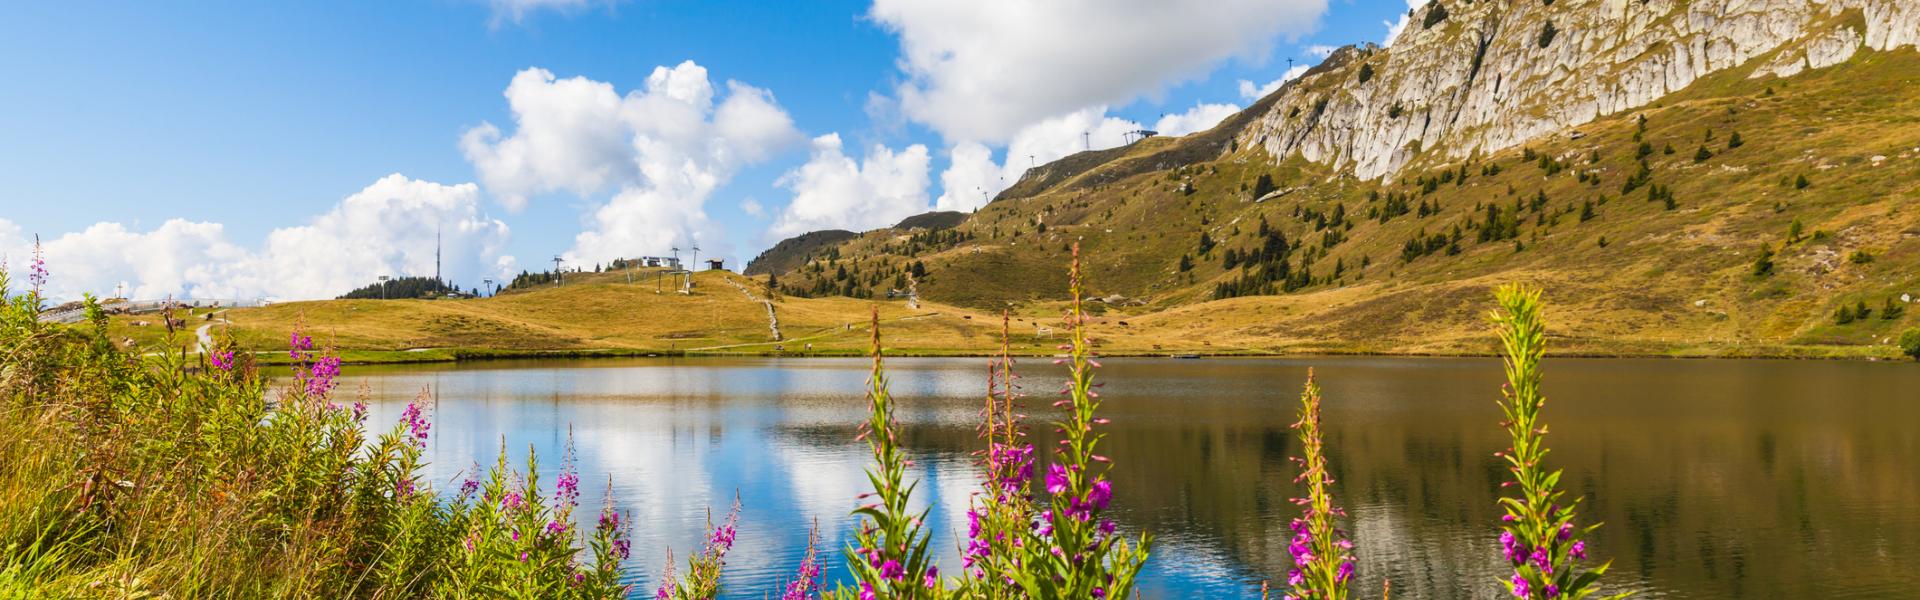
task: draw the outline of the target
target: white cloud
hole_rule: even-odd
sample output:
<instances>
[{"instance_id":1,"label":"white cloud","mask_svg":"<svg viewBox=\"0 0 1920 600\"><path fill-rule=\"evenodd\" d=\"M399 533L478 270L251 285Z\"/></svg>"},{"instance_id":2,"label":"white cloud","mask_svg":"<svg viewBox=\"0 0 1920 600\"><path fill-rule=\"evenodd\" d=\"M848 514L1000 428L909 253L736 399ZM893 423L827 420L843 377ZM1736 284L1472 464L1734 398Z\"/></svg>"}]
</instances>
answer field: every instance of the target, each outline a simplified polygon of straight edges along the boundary
<instances>
[{"instance_id":1,"label":"white cloud","mask_svg":"<svg viewBox=\"0 0 1920 600\"><path fill-rule=\"evenodd\" d=\"M764 206L754 198L746 198L740 204L741 210L748 215L758 218L764 218L766 215L766 210Z\"/></svg>"},{"instance_id":2,"label":"white cloud","mask_svg":"<svg viewBox=\"0 0 1920 600\"><path fill-rule=\"evenodd\" d=\"M442 271L447 278L464 287L478 287L481 277L508 275L514 268L513 258L502 253L510 232L505 224L480 214L478 188L473 184L444 185L393 174L379 180L303 225L272 230L263 248L249 249L227 240L223 224L172 219L149 231L137 231L117 222L99 222L83 230L45 239L44 252L52 278L47 291L52 298L72 299L86 292L109 297L123 284L129 297L144 299L167 297L308 299L330 297L371 282L379 275L434 275L435 263L435 228L441 229ZM11 256L28 257L31 242L19 234L19 227L0 220L0 249Z\"/></svg>"},{"instance_id":3,"label":"white cloud","mask_svg":"<svg viewBox=\"0 0 1920 600\"><path fill-rule=\"evenodd\" d=\"M531 68L516 74L506 93L517 127L510 137L488 122L469 130L460 144L489 192L510 208L521 207L531 196L562 191L586 199L612 191L612 197L591 212L585 229L565 256L572 262L604 262L615 258L664 253L672 246L697 244L709 227L703 204L716 188L725 184L741 166L762 161L801 139L790 118L768 91L733 81L727 82L725 98L716 104L716 90L705 69L690 60L673 67L656 67L641 89L619 96L610 84L579 77L559 79L545 69Z\"/></svg>"},{"instance_id":4,"label":"white cloud","mask_svg":"<svg viewBox=\"0 0 1920 600\"><path fill-rule=\"evenodd\" d=\"M520 23L530 14L542 10L550 10L562 13L573 13L597 4L613 5L615 0L488 0L492 11L490 26L498 27L507 22Z\"/></svg>"},{"instance_id":5,"label":"white cloud","mask_svg":"<svg viewBox=\"0 0 1920 600\"><path fill-rule=\"evenodd\" d=\"M1382 24L1388 27L1388 32L1382 46L1389 47L1398 39L1401 33L1405 31L1413 16L1430 1L1428 0L1406 0L1409 9L1407 13L1401 14L1396 21L1383 21Z\"/></svg>"},{"instance_id":6,"label":"white cloud","mask_svg":"<svg viewBox=\"0 0 1920 600\"><path fill-rule=\"evenodd\" d=\"M1262 85L1257 85L1249 80L1239 80L1238 85L1241 98L1247 100L1258 100L1271 94L1287 82L1298 78L1303 75L1310 69L1309 65L1300 64L1292 67L1279 78Z\"/></svg>"},{"instance_id":7,"label":"white cloud","mask_svg":"<svg viewBox=\"0 0 1920 600\"><path fill-rule=\"evenodd\" d=\"M1213 128L1226 118L1238 112L1241 108L1232 104L1204 103L1196 106L1184 113L1165 115L1158 120L1153 128L1161 135L1180 136Z\"/></svg>"},{"instance_id":8,"label":"white cloud","mask_svg":"<svg viewBox=\"0 0 1920 600\"><path fill-rule=\"evenodd\" d=\"M1047 118L1091 106L1122 103L1161 91L1168 85L1203 76L1219 63L1234 56L1262 60L1278 36L1302 34L1316 26L1327 0L1222 0L1201 5L1153 0L876 0L869 15L900 37L901 67L908 79L894 90L906 118L929 125L953 143L972 141L994 143L1009 140L1025 127Z\"/></svg>"},{"instance_id":9,"label":"white cloud","mask_svg":"<svg viewBox=\"0 0 1920 600\"><path fill-rule=\"evenodd\" d=\"M1307 53L1318 58L1324 59L1331 56L1334 52L1338 50L1337 46L1316 44L1308 47L1306 50Z\"/></svg>"},{"instance_id":10,"label":"white cloud","mask_svg":"<svg viewBox=\"0 0 1920 600\"><path fill-rule=\"evenodd\" d=\"M1041 120L1018 131L1007 145L1003 162L994 164L990 148L978 142L962 142L950 148L950 167L941 176L944 193L935 203L938 210L969 211L985 204L986 200L1017 181L1031 166L1043 164L1083 150L1111 148L1127 142L1126 133L1143 128L1140 123L1107 115L1105 106L1096 106Z\"/></svg>"},{"instance_id":11,"label":"white cloud","mask_svg":"<svg viewBox=\"0 0 1920 600\"><path fill-rule=\"evenodd\" d=\"M869 149L865 158L857 163L843 152L841 138L835 133L814 138L811 159L802 166L783 175L776 184L794 192L794 198L769 231L782 237L824 229L845 229L858 231L890 226L902 219L928 210L929 154L926 147L916 144L898 152L877 144Z\"/></svg>"}]
</instances>

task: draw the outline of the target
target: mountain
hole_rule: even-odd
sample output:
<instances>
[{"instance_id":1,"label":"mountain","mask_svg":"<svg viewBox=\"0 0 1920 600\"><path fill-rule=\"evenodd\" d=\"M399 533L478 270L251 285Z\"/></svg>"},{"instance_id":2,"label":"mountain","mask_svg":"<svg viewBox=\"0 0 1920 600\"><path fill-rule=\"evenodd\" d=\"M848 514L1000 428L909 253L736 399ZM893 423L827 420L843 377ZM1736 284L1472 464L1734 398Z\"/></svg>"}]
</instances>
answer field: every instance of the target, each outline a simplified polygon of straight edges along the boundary
<instances>
[{"instance_id":1,"label":"mountain","mask_svg":"<svg viewBox=\"0 0 1920 600\"><path fill-rule=\"evenodd\" d=\"M842 230L824 230L811 232L781 241L757 256L742 270L745 275L782 274L803 265L815 250L835 247L840 243L858 236L854 232Z\"/></svg>"},{"instance_id":2,"label":"mountain","mask_svg":"<svg viewBox=\"0 0 1920 600\"><path fill-rule=\"evenodd\" d=\"M1488 287L1515 279L1544 285L1570 349L1600 353L1791 354L1882 344L1916 319L1904 309L1920 288L1920 179L1920 4L1904 0L1454 0L1429 3L1387 47L1350 46L1209 131L1072 155L1030 170L992 202L939 235L878 229L817 247L780 280L788 294L876 297L911 277L924 299L980 309L1055 303L1067 293L1064 266L1071 243L1082 245L1092 293L1133 324L1180 330L1242 350L1460 351L1485 345L1480 316Z\"/></svg>"},{"instance_id":3,"label":"mountain","mask_svg":"<svg viewBox=\"0 0 1920 600\"><path fill-rule=\"evenodd\" d=\"M901 231L916 229L935 230L952 228L963 222L967 218L967 213L952 211L933 211L905 218L892 228Z\"/></svg>"}]
</instances>

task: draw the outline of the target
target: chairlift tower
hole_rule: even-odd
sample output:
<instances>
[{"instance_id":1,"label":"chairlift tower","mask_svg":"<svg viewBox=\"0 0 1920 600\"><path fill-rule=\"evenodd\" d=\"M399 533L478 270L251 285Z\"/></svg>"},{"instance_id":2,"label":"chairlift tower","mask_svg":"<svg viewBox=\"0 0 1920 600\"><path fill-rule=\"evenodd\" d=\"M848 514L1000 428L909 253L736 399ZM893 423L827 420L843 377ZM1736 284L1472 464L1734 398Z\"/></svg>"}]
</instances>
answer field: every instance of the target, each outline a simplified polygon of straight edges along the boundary
<instances>
[{"instance_id":1,"label":"chairlift tower","mask_svg":"<svg viewBox=\"0 0 1920 600\"><path fill-rule=\"evenodd\" d=\"M685 268L685 279L683 293L690 294L693 286L693 279L694 269L697 268L699 247L696 242L691 248L692 253L689 267Z\"/></svg>"},{"instance_id":2,"label":"chairlift tower","mask_svg":"<svg viewBox=\"0 0 1920 600\"><path fill-rule=\"evenodd\" d=\"M555 255L551 260L555 265L555 278L557 287L561 285L564 277L562 269L563 257L559 255Z\"/></svg>"}]
</instances>

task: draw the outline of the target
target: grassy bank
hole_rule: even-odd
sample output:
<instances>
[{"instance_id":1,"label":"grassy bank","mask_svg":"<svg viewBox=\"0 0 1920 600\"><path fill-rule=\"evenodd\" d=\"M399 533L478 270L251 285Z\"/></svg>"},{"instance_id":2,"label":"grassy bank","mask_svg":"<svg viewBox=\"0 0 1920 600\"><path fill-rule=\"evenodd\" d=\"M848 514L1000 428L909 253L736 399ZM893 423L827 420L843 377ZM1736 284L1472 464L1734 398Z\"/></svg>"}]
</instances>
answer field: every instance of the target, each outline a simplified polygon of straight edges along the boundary
<instances>
[{"instance_id":1,"label":"grassy bank","mask_svg":"<svg viewBox=\"0 0 1920 600\"><path fill-rule=\"evenodd\" d=\"M783 339L774 340L758 281L730 273L707 272L691 294L656 293L650 284L626 284L624 274L582 274L568 284L475 300L326 300L175 316L186 324L169 334L158 315L116 316L109 320L108 336L122 346L150 351L197 352L202 327L210 338L253 355L260 364L283 365L291 361L284 349L289 333L301 328L352 365L473 361L515 358L570 358L729 355L780 356L854 356L864 354L868 327L864 312L878 305L893 354L904 356L987 356L998 352L998 313L930 302L910 309L904 301L782 297L773 302ZM1244 297L1169 308L1096 304L1092 323L1107 355L1122 356L1279 356L1321 354L1484 356L1497 350L1493 337L1464 324L1479 317L1471 302L1493 284L1469 279L1446 287L1445 293L1416 293L1383 283L1293 295ZM1756 338L1691 328L1629 328L1580 308L1557 309L1555 316L1583 326L1582 334L1555 337L1555 356L1628 357L1882 359L1899 358L1894 321L1876 321L1854 327L1883 329L1869 343ZM1013 306L1010 350L1018 356L1055 355L1066 325L1061 302L1034 301ZM1550 292L1551 299L1579 307L1588 303L1576 284L1572 292Z\"/></svg>"}]
</instances>

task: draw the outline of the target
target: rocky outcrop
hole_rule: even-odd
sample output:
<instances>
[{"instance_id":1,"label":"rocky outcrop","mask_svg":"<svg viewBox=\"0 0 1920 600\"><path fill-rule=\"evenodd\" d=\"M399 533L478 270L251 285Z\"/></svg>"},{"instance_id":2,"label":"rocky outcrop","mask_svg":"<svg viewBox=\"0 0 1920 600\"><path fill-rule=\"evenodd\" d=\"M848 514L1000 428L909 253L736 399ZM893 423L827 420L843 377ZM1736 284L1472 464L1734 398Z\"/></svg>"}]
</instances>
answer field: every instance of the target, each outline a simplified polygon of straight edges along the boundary
<instances>
[{"instance_id":1,"label":"rocky outcrop","mask_svg":"<svg viewBox=\"0 0 1920 600\"><path fill-rule=\"evenodd\" d=\"M1275 157L1293 156L1345 168L1368 180L1393 174L1421 155L1454 160L1505 149L1606 116L1636 110L1714 73L1755 63L1754 76L1788 76L1846 61L1863 49L1885 51L1920 45L1920 0L1554 0L1435 0L1425 11L1445 3L1445 18L1416 14L1389 47L1348 47L1334 56L1348 67L1311 73L1275 92L1278 97L1254 123L1238 132L1240 146L1259 146Z\"/></svg>"}]
</instances>

